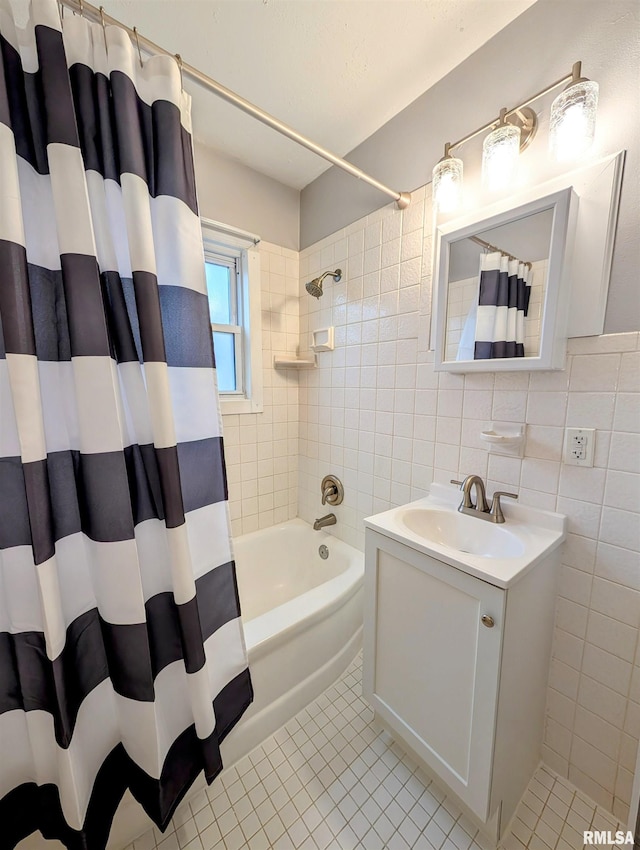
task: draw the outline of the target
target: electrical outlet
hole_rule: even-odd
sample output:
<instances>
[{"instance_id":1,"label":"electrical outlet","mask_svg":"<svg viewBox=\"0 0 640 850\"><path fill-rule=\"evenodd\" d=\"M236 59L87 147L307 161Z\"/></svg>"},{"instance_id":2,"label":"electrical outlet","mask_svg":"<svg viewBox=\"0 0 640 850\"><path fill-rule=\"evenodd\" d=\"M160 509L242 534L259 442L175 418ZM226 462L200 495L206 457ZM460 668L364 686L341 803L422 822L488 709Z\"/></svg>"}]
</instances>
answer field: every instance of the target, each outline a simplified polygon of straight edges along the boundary
<instances>
[{"instance_id":1,"label":"electrical outlet","mask_svg":"<svg viewBox=\"0 0 640 850\"><path fill-rule=\"evenodd\" d=\"M584 467L593 467L594 461L595 437L595 429L581 428L567 428L565 432L564 457L564 463Z\"/></svg>"}]
</instances>

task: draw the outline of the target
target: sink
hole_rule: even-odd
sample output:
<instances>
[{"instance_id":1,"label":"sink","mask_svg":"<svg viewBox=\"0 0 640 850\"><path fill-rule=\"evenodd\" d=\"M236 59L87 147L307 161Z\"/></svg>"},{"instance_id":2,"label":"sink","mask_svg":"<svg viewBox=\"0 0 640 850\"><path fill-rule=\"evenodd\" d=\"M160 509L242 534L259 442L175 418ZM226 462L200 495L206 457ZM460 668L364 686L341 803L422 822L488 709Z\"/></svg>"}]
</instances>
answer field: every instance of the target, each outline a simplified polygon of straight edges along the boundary
<instances>
[{"instance_id":1,"label":"sink","mask_svg":"<svg viewBox=\"0 0 640 850\"><path fill-rule=\"evenodd\" d=\"M501 558L520 557L524 552L525 546L520 538L506 529L457 512L425 508L410 508L399 513L398 519L407 529L437 544L462 552L485 558Z\"/></svg>"},{"instance_id":2,"label":"sink","mask_svg":"<svg viewBox=\"0 0 640 850\"><path fill-rule=\"evenodd\" d=\"M505 524L495 524L473 515L463 514L458 511L462 494L458 488L434 482L428 495L414 502L393 508L364 520L365 527L499 587L508 588L563 542L566 532L566 517L559 514L512 502L504 506Z\"/></svg>"}]
</instances>

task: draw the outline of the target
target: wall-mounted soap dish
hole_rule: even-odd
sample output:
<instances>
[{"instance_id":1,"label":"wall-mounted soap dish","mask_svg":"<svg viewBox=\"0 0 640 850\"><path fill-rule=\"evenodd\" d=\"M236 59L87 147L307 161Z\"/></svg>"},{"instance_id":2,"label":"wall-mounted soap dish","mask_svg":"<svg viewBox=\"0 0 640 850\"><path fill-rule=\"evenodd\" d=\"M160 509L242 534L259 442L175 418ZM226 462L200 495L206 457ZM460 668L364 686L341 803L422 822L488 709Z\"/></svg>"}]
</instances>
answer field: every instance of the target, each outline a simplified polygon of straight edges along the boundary
<instances>
[{"instance_id":1,"label":"wall-mounted soap dish","mask_svg":"<svg viewBox=\"0 0 640 850\"><path fill-rule=\"evenodd\" d=\"M526 429L526 425L522 424L499 422L491 422L486 424L480 434L480 438L489 452L514 456L523 456Z\"/></svg>"}]
</instances>

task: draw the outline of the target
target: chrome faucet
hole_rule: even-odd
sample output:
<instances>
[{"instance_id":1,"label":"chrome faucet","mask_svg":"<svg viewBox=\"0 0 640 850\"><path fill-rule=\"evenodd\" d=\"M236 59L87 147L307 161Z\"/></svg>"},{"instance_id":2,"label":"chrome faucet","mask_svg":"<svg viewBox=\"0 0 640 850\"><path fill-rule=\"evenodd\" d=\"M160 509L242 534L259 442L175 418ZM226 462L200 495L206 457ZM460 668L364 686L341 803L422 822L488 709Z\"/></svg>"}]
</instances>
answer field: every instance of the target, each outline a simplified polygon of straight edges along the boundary
<instances>
[{"instance_id":1,"label":"chrome faucet","mask_svg":"<svg viewBox=\"0 0 640 850\"><path fill-rule=\"evenodd\" d=\"M459 485L463 492L463 498L458 508L458 512L496 523L504 523L505 519L500 500L502 496L518 500L518 495L503 491L494 492L490 508L487 502L484 484L481 478L476 475L468 475L463 481L451 480L452 484ZM476 502L472 502L471 491L475 486Z\"/></svg>"},{"instance_id":2,"label":"chrome faucet","mask_svg":"<svg viewBox=\"0 0 640 850\"><path fill-rule=\"evenodd\" d=\"M320 518L316 519L313 525L313 529L317 531L327 526L335 525L337 521L335 514L331 513Z\"/></svg>"}]
</instances>

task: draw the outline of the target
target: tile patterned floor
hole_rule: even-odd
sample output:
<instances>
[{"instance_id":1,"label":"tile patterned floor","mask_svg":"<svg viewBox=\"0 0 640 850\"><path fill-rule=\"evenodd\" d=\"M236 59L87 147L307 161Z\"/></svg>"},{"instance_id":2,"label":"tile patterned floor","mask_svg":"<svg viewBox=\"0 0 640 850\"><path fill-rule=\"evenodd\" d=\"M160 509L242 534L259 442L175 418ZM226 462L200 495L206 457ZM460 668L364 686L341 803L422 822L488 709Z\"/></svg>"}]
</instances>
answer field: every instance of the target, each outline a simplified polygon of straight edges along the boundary
<instances>
[{"instance_id":1,"label":"tile patterned floor","mask_svg":"<svg viewBox=\"0 0 640 850\"><path fill-rule=\"evenodd\" d=\"M487 844L471 823L388 734L373 725L373 712L361 697L361 657L357 658L337 683L260 746L178 810L166 834L151 830L124 850L368 850L486 850ZM622 826L566 781L541 766L527 790L503 847L509 850L578 850L583 847L582 832L589 828L615 831Z\"/></svg>"}]
</instances>

